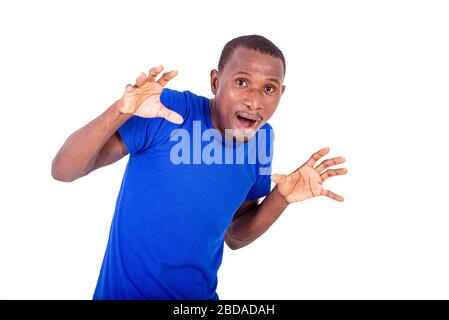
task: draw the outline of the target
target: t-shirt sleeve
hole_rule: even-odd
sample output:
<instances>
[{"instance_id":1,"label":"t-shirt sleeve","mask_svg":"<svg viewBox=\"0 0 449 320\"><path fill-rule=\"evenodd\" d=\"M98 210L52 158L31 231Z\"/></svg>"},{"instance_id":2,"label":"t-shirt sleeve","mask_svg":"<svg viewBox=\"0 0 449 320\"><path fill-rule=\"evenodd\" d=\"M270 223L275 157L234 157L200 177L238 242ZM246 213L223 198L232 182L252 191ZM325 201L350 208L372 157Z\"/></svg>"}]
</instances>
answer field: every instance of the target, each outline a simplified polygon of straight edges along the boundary
<instances>
[{"instance_id":1,"label":"t-shirt sleeve","mask_svg":"<svg viewBox=\"0 0 449 320\"><path fill-rule=\"evenodd\" d=\"M263 127L261 128L258 134L259 135L257 143L258 143L258 150L256 180L247 195L246 201L251 200L255 200L259 198L267 196L271 190L271 183L272 163L273 153L274 131L268 123ZM261 144L260 141L265 141L265 144ZM264 133L261 133L262 129L264 129Z\"/></svg>"},{"instance_id":2,"label":"t-shirt sleeve","mask_svg":"<svg viewBox=\"0 0 449 320\"><path fill-rule=\"evenodd\" d=\"M133 116L125 122L118 130L119 134L127 148L128 151L131 155L143 152L151 147L156 137L160 133L164 123L169 121L162 118L145 118L137 116ZM162 93L160 99L163 105L170 109L179 113L184 117L185 111L185 99L182 99L183 93L165 88Z\"/></svg>"}]
</instances>

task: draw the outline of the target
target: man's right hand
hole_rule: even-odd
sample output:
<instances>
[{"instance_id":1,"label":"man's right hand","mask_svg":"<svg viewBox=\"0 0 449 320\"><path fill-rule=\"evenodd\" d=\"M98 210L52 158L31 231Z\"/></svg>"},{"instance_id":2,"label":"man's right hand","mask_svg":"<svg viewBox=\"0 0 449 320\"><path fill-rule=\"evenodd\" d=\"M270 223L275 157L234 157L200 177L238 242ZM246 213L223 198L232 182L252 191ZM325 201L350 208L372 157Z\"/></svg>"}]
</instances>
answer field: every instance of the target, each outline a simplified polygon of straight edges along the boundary
<instances>
[{"instance_id":1,"label":"man's right hand","mask_svg":"<svg viewBox=\"0 0 449 320\"><path fill-rule=\"evenodd\" d=\"M128 84L121 100L120 112L127 114L131 114L146 118L150 118L161 117L173 123L180 124L184 121L181 115L175 112L170 110L160 102L160 96L165 85L173 78L177 75L177 71L165 72L156 82L156 76L164 69L163 65L149 69L148 78L143 71L138 77L134 86Z\"/></svg>"}]
</instances>

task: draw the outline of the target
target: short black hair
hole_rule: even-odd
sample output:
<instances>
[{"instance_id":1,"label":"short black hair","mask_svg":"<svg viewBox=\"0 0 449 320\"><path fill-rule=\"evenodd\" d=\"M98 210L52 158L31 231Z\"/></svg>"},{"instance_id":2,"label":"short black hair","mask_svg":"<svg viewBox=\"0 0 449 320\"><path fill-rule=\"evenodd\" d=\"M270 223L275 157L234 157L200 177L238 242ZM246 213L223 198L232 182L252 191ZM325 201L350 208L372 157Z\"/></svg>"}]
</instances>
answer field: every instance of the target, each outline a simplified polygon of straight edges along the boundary
<instances>
[{"instance_id":1,"label":"short black hair","mask_svg":"<svg viewBox=\"0 0 449 320\"><path fill-rule=\"evenodd\" d=\"M258 35L245 35L233 39L228 42L224 47L221 53L218 66L219 71L223 70L224 67L230 58L235 49L239 47L243 47L248 49L252 49L264 54L267 54L280 59L282 62L284 70L284 76L286 71L286 64L284 56L282 52L276 45L266 38L262 36Z\"/></svg>"}]
</instances>

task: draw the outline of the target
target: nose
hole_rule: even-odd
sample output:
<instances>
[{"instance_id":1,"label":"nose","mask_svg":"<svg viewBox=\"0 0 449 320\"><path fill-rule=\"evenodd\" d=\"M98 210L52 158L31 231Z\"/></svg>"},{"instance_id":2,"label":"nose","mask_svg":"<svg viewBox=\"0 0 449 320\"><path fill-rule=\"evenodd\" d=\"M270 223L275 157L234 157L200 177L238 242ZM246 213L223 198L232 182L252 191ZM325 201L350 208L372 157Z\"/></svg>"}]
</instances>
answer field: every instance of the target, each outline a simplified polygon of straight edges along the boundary
<instances>
[{"instance_id":1,"label":"nose","mask_svg":"<svg viewBox=\"0 0 449 320\"><path fill-rule=\"evenodd\" d=\"M260 102L261 98L260 93L256 90L252 89L254 90L250 90L244 100L244 104L249 110L253 110L253 111L262 109L261 100Z\"/></svg>"}]
</instances>

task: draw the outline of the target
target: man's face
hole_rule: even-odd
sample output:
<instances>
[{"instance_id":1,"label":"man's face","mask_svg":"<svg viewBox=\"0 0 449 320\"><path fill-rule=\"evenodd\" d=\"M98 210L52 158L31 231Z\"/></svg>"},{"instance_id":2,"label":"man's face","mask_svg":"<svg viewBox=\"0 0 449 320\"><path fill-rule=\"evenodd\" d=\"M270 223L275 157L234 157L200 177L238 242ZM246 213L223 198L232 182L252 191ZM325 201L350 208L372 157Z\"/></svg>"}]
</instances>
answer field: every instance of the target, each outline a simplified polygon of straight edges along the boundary
<instances>
[{"instance_id":1,"label":"man's face","mask_svg":"<svg viewBox=\"0 0 449 320\"><path fill-rule=\"evenodd\" d=\"M211 71L211 85L212 91L215 96L215 109L212 116L221 131L233 129L233 135L237 140L242 141L250 139L256 132L272 115L278 106L281 96L285 89L283 84L284 70L281 59L250 49L238 46L234 51L223 69L219 72L215 69Z\"/></svg>"}]
</instances>

